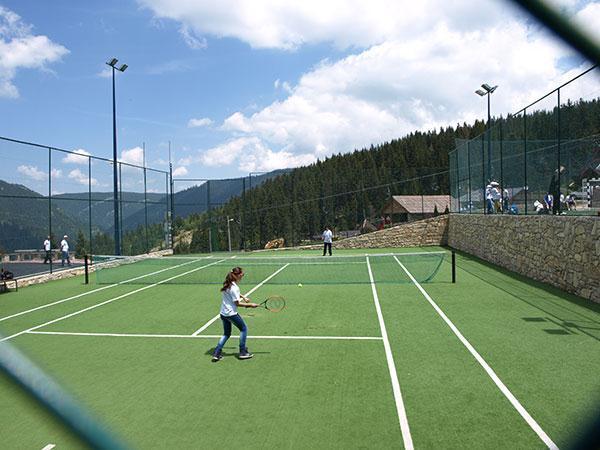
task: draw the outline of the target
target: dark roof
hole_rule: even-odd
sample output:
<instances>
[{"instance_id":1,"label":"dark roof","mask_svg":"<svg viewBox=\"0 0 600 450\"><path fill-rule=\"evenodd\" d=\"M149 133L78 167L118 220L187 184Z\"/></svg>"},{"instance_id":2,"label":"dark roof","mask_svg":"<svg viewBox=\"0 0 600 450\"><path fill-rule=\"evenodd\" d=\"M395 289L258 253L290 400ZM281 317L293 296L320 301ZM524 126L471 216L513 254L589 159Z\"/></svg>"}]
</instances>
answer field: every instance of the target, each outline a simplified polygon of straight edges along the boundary
<instances>
[{"instance_id":1,"label":"dark roof","mask_svg":"<svg viewBox=\"0 0 600 450\"><path fill-rule=\"evenodd\" d=\"M441 213L450 208L450 196L446 195L402 195L398 196L392 196L392 199L384 206L383 211L384 214L396 213L405 213L405 212L413 214L424 213L434 213L436 206L438 212Z\"/></svg>"}]
</instances>

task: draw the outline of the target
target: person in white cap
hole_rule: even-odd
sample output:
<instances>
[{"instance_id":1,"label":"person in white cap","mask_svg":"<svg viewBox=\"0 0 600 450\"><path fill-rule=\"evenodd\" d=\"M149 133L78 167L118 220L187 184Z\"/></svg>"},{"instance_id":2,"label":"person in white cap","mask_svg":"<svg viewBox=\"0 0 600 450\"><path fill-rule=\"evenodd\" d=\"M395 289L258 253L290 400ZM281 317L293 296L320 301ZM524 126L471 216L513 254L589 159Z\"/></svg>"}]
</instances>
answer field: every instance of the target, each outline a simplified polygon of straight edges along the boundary
<instances>
[{"instance_id":1,"label":"person in white cap","mask_svg":"<svg viewBox=\"0 0 600 450\"><path fill-rule=\"evenodd\" d=\"M65 262L66 259L68 266L70 266L71 265L69 255L69 245L67 241L68 237L69 236L65 235L64 236L60 244L61 252L61 264L64 268Z\"/></svg>"}]
</instances>

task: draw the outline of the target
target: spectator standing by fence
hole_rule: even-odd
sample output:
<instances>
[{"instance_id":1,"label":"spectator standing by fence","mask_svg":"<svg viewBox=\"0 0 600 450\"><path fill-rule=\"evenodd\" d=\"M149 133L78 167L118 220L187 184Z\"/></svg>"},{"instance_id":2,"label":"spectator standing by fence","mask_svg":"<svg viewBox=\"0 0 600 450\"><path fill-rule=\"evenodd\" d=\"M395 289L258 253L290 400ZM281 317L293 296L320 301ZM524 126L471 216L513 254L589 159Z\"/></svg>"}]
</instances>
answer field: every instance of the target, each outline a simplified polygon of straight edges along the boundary
<instances>
[{"instance_id":1,"label":"spectator standing by fence","mask_svg":"<svg viewBox=\"0 0 600 450\"><path fill-rule=\"evenodd\" d=\"M70 261L69 252L68 236L64 235L63 239L60 244L61 254L61 264L64 268L65 263L65 259L66 260L69 267L71 265Z\"/></svg>"},{"instance_id":2,"label":"spectator standing by fence","mask_svg":"<svg viewBox=\"0 0 600 450\"><path fill-rule=\"evenodd\" d=\"M45 257L43 262L44 264L51 263L51 256L52 258L51 251L51 245L50 236L47 236L47 238L43 243L43 248L45 252Z\"/></svg>"}]
</instances>

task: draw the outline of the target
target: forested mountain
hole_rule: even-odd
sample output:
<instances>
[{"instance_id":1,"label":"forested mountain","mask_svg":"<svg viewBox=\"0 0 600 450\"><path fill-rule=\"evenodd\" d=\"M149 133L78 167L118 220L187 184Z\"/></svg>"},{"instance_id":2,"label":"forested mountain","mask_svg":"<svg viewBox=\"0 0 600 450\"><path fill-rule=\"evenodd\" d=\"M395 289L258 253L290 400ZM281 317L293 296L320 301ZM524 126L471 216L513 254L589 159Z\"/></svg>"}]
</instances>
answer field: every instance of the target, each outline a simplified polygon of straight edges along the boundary
<instances>
[{"instance_id":1,"label":"forested mountain","mask_svg":"<svg viewBox=\"0 0 600 450\"><path fill-rule=\"evenodd\" d=\"M18 249L40 249L48 233L49 213L49 207L48 200L38 193L18 184L13 184L0 180L0 250L11 251ZM79 229L83 228L83 224L74 217L64 211L57 205L52 206L52 226L55 238L64 234L73 235Z\"/></svg>"},{"instance_id":2,"label":"forested mountain","mask_svg":"<svg viewBox=\"0 0 600 450\"><path fill-rule=\"evenodd\" d=\"M210 203L210 208L220 207L233 197L241 195L244 189L248 190L261 185L266 181L290 171L287 169L254 175L250 177L216 180L211 180L200 185L193 186L175 193L174 204L174 212L175 216L184 218L192 214L202 213L208 209L207 205Z\"/></svg>"},{"instance_id":3,"label":"forested mountain","mask_svg":"<svg viewBox=\"0 0 600 450\"><path fill-rule=\"evenodd\" d=\"M306 167L301 167L267 181L261 186L253 189L206 214L191 216L188 220L176 219L175 233L192 232L191 244L181 240L177 252L194 252L227 249L230 234L232 248L254 249L263 247L268 240L284 237L287 246L309 240L327 225L339 230L356 230L365 219L379 217L381 209L391 195L450 194L448 153L455 149L457 140L472 139L485 131L485 122L477 121L472 125L464 124L428 132L415 132L397 140L349 153L335 155ZM531 111L525 123L521 117L494 118L491 125L497 131L502 124L503 139L523 142L524 138L546 143L554 141L557 137L557 115L555 111ZM561 106L560 134L563 141L595 136L590 142L596 142L595 153L600 152L598 137L600 133L600 100L569 102ZM536 159L548 162L549 168L557 161L553 153ZM556 152L540 148L540 152ZM492 139L499 139L499 135L493 135Z\"/></svg>"},{"instance_id":4,"label":"forested mountain","mask_svg":"<svg viewBox=\"0 0 600 450\"><path fill-rule=\"evenodd\" d=\"M114 254L114 201L112 192L92 192L88 199L88 192L56 194L51 200L52 218L52 230L54 245L65 234L70 235L73 246L89 249L90 219L94 253ZM48 215L49 207L48 198L19 184L12 184L0 180L0 251L11 252L18 249L39 249L48 232L50 224ZM146 248L153 248L164 241L164 225L167 219L168 204L165 194L128 192L124 191L122 195L120 217L123 233L123 254L143 253ZM199 214L207 210L207 184L195 186L174 194L175 213L184 218L191 214ZM231 197L242 195L244 184L242 178L224 180L210 180L210 201L211 209L225 204ZM283 170L254 176L246 181L247 188L259 186L265 181L287 171ZM144 230L147 222L148 233Z\"/></svg>"}]
</instances>

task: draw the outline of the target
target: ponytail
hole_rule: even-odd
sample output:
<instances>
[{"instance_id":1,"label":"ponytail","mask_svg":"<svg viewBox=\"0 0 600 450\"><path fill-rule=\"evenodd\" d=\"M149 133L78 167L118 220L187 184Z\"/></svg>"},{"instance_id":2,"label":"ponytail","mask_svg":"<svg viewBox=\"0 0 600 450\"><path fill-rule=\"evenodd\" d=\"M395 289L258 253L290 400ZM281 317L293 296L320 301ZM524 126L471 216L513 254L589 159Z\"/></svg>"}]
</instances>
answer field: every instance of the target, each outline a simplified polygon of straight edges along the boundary
<instances>
[{"instance_id":1,"label":"ponytail","mask_svg":"<svg viewBox=\"0 0 600 450\"><path fill-rule=\"evenodd\" d=\"M243 273L243 271L241 267L235 267L228 273L223 284L223 288L222 286L221 291L225 291L230 289L233 282L237 281L238 277Z\"/></svg>"}]
</instances>

